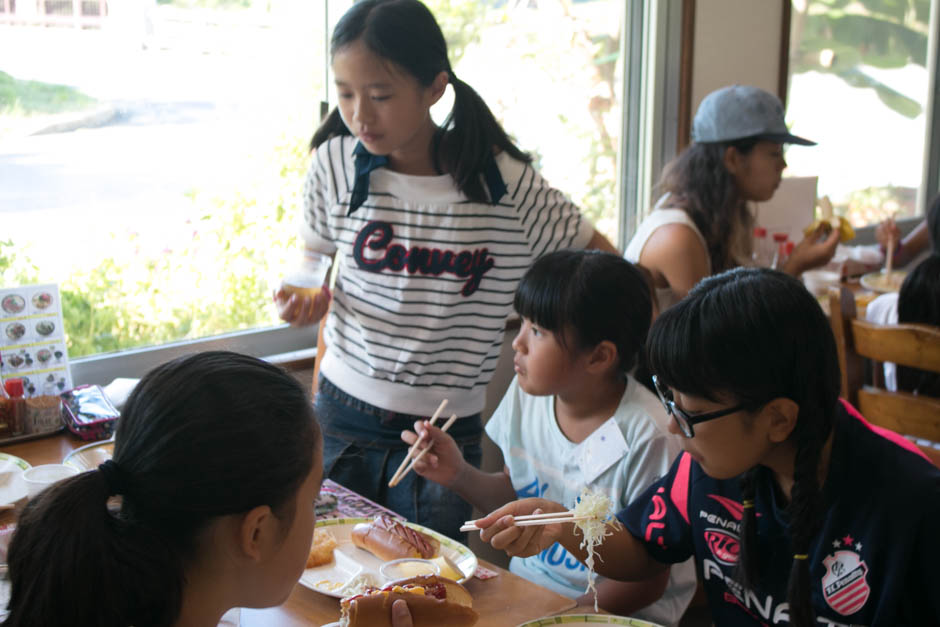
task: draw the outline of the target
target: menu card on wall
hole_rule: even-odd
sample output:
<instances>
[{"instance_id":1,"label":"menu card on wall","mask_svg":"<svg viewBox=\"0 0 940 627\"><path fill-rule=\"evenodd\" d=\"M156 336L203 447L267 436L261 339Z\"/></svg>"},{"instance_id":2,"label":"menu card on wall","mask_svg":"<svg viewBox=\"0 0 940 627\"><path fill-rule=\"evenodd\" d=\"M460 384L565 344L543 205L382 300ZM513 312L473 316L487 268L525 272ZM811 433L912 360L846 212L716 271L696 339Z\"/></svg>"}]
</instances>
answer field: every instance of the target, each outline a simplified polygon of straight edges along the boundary
<instances>
[{"instance_id":1,"label":"menu card on wall","mask_svg":"<svg viewBox=\"0 0 940 627\"><path fill-rule=\"evenodd\" d=\"M8 288L0 288L0 380L4 381L10 378L23 378L26 397L45 395L56 395L73 387L69 370L59 289L56 283Z\"/></svg>"}]
</instances>

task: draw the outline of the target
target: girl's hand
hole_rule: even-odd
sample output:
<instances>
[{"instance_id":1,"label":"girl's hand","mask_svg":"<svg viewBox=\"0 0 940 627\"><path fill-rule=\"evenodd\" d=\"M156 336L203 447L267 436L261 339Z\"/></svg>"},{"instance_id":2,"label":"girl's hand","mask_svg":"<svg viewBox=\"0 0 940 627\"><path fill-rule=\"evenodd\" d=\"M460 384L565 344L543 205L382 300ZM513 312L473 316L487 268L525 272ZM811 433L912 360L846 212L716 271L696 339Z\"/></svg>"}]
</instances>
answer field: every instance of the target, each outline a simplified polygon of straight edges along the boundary
<instances>
[{"instance_id":1,"label":"girl's hand","mask_svg":"<svg viewBox=\"0 0 940 627\"><path fill-rule=\"evenodd\" d=\"M413 627L413 621L406 601L402 599L398 599L393 604L391 610L391 621L392 627Z\"/></svg>"},{"instance_id":2,"label":"girl's hand","mask_svg":"<svg viewBox=\"0 0 940 627\"><path fill-rule=\"evenodd\" d=\"M505 551L510 556L526 557L535 555L551 546L561 538L563 525L559 523L554 524L519 527L513 525L514 517L523 515L567 511L561 504L543 499L529 498L509 503L476 522L477 526L481 528L480 538L497 549Z\"/></svg>"},{"instance_id":3,"label":"girl's hand","mask_svg":"<svg viewBox=\"0 0 940 627\"><path fill-rule=\"evenodd\" d=\"M414 471L419 475L448 488L452 488L466 462L460 449L452 437L435 426L431 426L428 420L415 422L414 427L415 431L403 431L400 438L410 445L417 441L422 434L426 434L421 449L431 446L434 448L414 464Z\"/></svg>"},{"instance_id":4,"label":"girl's hand","mask_svg":"<svg viewBox=\"0 0 940 627\"><path fill-rule=\"evenodd\" d=\"M314 298L298 296L294 293L290 293L279 287L273 294L273 298L278 310L279 317L293 326L298 327L307 326L319 322L328 310L331 294L328 286L324 285L320 291Z\"/></svg>"},{"instance_id":5,"label":"girl's hand","mask_svg":"<svg viewBox=\"0 0 940 627\"><path fill-rule=\"evenodd\" d=\"M782 268L784 272L796 276L807 270L813 269L824 265L830 261L834 255L839 241L840 233L839 229L832 229L825 239L818 240L818 231L804 238L794 249Z\"/></svg>"},{"instance_id":6,"label":"girl's hand","mask_svg":"<svg viewBox=\"0 0 940 627\"><path fill-rule=\"evenodd\" d=\"M887 249L889 241L889 239L893 241L895 249L901 241L901 233L893 218L888 218L882 222L876 227L875 234L876 239L883 249Z\"/></svg>"}]
</instances>

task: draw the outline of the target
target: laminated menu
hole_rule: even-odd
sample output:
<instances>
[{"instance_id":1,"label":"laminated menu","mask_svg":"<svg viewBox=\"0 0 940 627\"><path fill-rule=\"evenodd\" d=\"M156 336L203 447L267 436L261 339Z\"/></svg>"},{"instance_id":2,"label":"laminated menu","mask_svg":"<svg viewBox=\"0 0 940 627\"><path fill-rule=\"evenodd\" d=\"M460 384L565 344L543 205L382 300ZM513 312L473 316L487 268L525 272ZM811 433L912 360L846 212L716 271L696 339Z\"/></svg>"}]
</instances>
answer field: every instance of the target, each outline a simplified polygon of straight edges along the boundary
<instances>
[{"instance_id":1,"label":"laminated menu","mask_svg":"<svg viewBox=\"0 0 940 627\"><path fill-rule=\"evenodd\" d=\"M60 293L57 284L45 284L0 289L0 380L23 378L23 392L27 399L46 396L56 396L73 387L68 365L68 358L65 340Z\"/></svg>"}]
</instances>

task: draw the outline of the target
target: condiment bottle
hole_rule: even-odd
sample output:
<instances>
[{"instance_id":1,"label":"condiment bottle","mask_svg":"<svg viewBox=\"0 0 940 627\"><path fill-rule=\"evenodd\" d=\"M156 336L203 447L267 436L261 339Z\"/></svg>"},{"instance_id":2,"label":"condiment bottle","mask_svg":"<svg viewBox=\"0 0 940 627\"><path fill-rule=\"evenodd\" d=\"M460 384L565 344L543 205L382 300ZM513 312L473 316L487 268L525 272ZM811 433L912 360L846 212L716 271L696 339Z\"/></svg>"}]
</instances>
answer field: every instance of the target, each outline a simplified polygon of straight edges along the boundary
<instances>
[{"instance_id":1,"label":"condiment bottle","mask_svg":"<svg viewBox=\"0 0 940 627\"><path fill-rule=\"evenodd\" d=\"M6 395L4 387L0 386L0 439L8 438L12 435L13 417L13 401Z\"/></svg>"},{"instance_id":2,"label":"condiment bottle","mask_svg":"<svg viewBox=\"0 0 940 627\"><path fill-rule=\"evenodd\" d=\"M758 226L754 228L754 233L752 259L755 265L761 267L766 267L770 266L772 256L771 249L771 244L768 240L767 233L767 229L763 227Z\"/></svg>"},{"instance_id":3,"label":"condiment bottle","mask_svg":"<svg viewBox=\"0 0 940 627\"><path fill-rule=\"evenodd\" d=\"M772 260L771 267L778 270L782 269L787 256L787 251L786 244L789 236L785 233L773 233L773 240L776 245L776 249Z\"/></svg>"},{"instance_id":4,"label":"condiment bottle","mask_svg":"<svg viewBox=\"0 0 940 627\"><path fill-rule=\"evenodd\" d=\"M26 407L24 393L23 379L19 378L6 379L4 383L5 390L9 397L12 405L11 418L11 435L16 436L26 434Z\"/></svg>"}]
</instances>

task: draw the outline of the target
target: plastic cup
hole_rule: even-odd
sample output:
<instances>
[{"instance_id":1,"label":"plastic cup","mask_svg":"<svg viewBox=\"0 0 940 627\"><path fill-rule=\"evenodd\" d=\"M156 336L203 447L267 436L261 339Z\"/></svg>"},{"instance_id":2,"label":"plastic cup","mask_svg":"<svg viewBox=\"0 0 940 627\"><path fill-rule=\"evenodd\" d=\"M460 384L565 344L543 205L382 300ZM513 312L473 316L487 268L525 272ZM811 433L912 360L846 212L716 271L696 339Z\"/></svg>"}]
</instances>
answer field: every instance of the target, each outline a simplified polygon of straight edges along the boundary
<instances>
[{"instance_id":1,"label":"plastic cup","mask_svg":"<svg viewBox=\"0 0 940 627\"><path fill-rule=\"evenodd\" d=\"M421 575L440 575L440 569L435 563L429 560L417 558L403 558L390 561L383 564L380 568L380 574L388 581L395 581Z\"/></svg>"},{"instance_id":2,"label":"plastic cup","mask_svg":"<svg viewBox=\"0 0 940 627\"><path fill-rule=\"evenodd\" d=\"M62 464L47 464L32 467L24 472L22 476L27 488L27 493L29 498L35 497L46 488L59 481L73 476L80 473L76 468Z\"/></svg>"},{"instance_id":3,"label":"plastic cup","mask_svg":"<svg viewBox=\"0 0 940 627\"><path fill-rule=\"evenodd\" d=\"M305 297L314 298L321 290L323 285L327 278L327 274L332 264L332 258L326 255L305 250L303 261L295 267L289 269L281 280L280 287L287 295L294 294L301 298Z\"/></svg>"}]
</instances>

